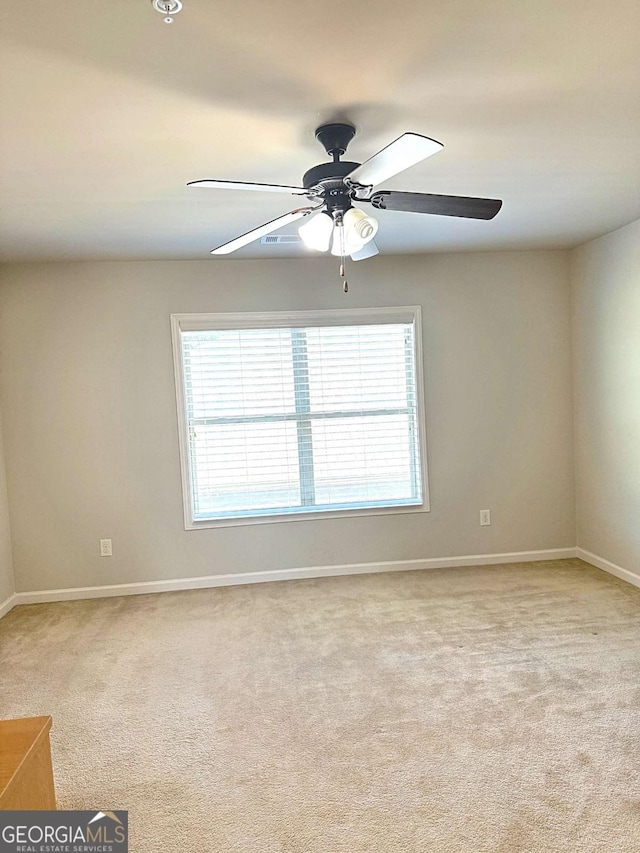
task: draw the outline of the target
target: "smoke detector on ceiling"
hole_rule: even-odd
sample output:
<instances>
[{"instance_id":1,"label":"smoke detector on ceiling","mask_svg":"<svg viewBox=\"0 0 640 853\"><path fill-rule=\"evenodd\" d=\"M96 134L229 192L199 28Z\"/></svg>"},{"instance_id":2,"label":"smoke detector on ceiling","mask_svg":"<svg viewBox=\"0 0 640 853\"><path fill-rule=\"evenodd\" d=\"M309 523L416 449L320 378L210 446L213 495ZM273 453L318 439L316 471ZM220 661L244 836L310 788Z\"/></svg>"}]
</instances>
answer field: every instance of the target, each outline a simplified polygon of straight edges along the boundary
<instances>
[{"instance_id":1,"label":"smoke detector on ceiling","mask_svg":"<svg viewBox=\"0 0 640 853\"><path fill-rule=\"evenodd\" d=\"M177 14L183 9L183 3L179 0L152 0L152 5L156 11L164 15L164 22L168 24L173 23L173 15Z\"/></svg>"}]
</instances>

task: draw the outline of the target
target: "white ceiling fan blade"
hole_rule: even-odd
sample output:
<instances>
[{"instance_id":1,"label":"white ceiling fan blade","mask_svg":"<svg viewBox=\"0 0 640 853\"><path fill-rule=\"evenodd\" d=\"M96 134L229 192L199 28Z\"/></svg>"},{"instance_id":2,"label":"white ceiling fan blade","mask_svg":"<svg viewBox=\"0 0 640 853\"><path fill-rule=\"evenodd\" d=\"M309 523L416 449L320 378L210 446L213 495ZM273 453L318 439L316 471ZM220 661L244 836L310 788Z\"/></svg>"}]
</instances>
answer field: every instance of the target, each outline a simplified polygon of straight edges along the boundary
<instances>
[{"instance_id":1,"label":"white ceiling fan blade","mask_svg":"<svg viewBox=\"0 0 640 853\"><path fill-rule=\"evenodd\" d=\"M248 190L284 193L298 195L306 195L310 191L304 188L285 185L275 185L260 183L206 179L208 180L200 180L187 183L187 187L199 187L219 189L227 189Z\"/></svg>"},{"instance_id":2,"label":"white ceiling fan blade","mask_svg":"<svg viewBox=\"0 0 640 853\"><path fill-rule=\"evenodd\" d=\"M374 239L371 239L360 249L351 254L351 259L355 261L364 260L379 254L379 249Z\"/></svg>"},{"instance_id":3,"label":"white ceiling fan blade","mask_svg":"<svg viewBox=\"0 0 640 853\"><path fill-rule=\"evenodd\" d=\"M348 175L349 180L368 186L375 186L395 175L418 163L441 150L444 146L439 142L428 137L413 133L407 132L378 152Z\"/></svg>"},{"instance_id":4,"label":"white ceiling fan blade","mask_svg":"<svg viewBox=\"0 0 640 853\"><path fill-rule=\"evenodd\" d=\"M317 205L313 207L300 208L268 222L238 237L211 250L211 254L221 255L225 254L229 254L243 247L265 235L306 216L319 209Z\"/></svg>"}]
</instances>

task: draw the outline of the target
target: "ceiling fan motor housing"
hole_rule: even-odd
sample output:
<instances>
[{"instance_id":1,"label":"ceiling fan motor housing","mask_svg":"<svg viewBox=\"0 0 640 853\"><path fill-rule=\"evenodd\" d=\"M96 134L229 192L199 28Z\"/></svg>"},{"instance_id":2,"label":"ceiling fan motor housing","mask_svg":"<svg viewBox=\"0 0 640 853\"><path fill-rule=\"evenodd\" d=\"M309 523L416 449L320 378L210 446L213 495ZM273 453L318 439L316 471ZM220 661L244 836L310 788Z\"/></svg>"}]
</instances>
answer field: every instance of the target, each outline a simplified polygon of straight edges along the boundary
<instances>
[{"instance_id":1,"label":"ceiling fan motor housing","mask_svg":"<svg viewBox=\"0 0 640 853\"><path fill-rule=\"evenodd\" d=\"M319 198L323 201L329 213L346 212L352 205L353 192L345 183L343 177L353 170L357 164L344 162L322 164L308 171L303 177L303 186L310 189L309 198L317 202ZM335 166L342 167L336 171Z\"/></svg>"},{"instance_id":2,"label":"ceiling fan motor housing","mask_svg":"<svg viewBox=\"0 0 640 853\"><path fill-rule=\"evenodd\" d=\"M334 162L320 164L312 168L305 173L302 180L303 186L307 188L318 186L324 182L337 180L341 182L349 174L360 164L346 161L338 161Z\"/></svg>"}]
</instances>

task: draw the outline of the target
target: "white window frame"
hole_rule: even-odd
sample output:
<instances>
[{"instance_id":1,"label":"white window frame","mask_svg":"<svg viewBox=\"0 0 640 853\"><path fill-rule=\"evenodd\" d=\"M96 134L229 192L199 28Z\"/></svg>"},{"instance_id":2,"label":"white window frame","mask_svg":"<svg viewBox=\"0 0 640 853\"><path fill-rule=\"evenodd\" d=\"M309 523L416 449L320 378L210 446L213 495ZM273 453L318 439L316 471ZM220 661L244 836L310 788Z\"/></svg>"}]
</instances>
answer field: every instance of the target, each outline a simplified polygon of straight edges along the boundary
<instances>
[{"instance_id":1,"label":"white window frame","mask_svg":"<svg viewBox=\"0 0 640 853\"><path fill-rule=\"evenodd\" d=\"M403 306L399 307L356 309L336 309L309 311L277 312L171 314L171 323L179 444L185 530L324 519L426 512L430 512L428 476L421 319L421 306ZM192 514L193 500L190 471L190 461L182 343L181 332L233 329L266 328L290 328L310 326L332 326L377 323L412 323L414 327L414 355L416 390L416 418L420 456L419 477L422 493L422 503L400 506L370 507L288 513L279 513L231 518L194 520Z\"/></svg>"}]
</instances>

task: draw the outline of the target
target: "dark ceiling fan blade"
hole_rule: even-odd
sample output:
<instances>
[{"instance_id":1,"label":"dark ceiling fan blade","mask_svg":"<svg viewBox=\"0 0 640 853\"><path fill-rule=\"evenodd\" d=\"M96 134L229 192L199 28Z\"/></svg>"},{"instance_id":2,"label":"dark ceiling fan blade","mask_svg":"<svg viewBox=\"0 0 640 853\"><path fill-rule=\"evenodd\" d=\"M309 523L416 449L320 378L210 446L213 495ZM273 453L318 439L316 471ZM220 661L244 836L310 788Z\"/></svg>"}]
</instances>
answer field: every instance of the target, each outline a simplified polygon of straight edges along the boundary
<instances>
[{"instance_id":1,"label":"dark ceiling fan blade","mask_svg":"<svg viewBox=\"0 0 640 853\"><path fill-rule=\"evenodd\" d=\"M350 258L354 261L364 260L379 254L379 249L373 238L360 249L352 253Z\"/></svg>"},{"instance_id":2,"label":"dark ceiling fan blade","mask_svg":"<svg viewBox=\"0 0 640 853\"><path fill-rule=\"evenodd\" d=\"M318 206L297 209L264 224L238 237L211 250L211 254L229 254L243 247L265 235L270 233L285 225L302 218L319 209Z\"/></svg>"},{"instance_id":3,"label":"dark ceiling fan blade","mask_svg":"<svg viewBox=\"0 0 640 853\"><path fill-rule=\"evenodd\" d=\"M440 142L419 134L408 132L396 139L348 175L349 180L368 186L375 186L425 159L441 150L444 146Z\"/></svg>"},{"instance_id":4,"label":"dark ceiling fan blade","mask_svg":"<svg viewBox=\"0 0 640 853\"><path fill-rule=\"evenodd\" d=\"M389 210L488 220L496 216L502 205L502 200L419 193L391 191L376 191L367 201L371 202L375 208Z\"/></svg>"},{"instance_id":5,"label":"dark ceiling fan blade","mask_svg":"<svg viewBox=\"0 0 640 853\"><path fill-rule=\"evenodd\" d=\"M305 195L309 192L306 188L281 185L275 185L259 183L232 181L226 181L207 179L187 183L187 187L200 187L222 189L252 190L257 191L275 192L299 195Z\"/></svg>"}]
</instances>

